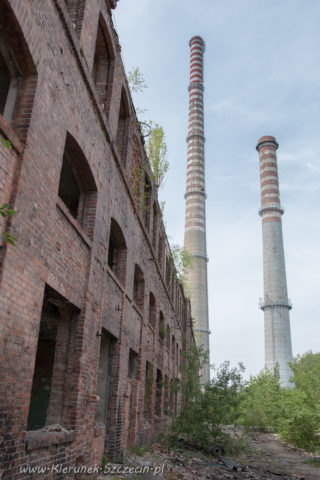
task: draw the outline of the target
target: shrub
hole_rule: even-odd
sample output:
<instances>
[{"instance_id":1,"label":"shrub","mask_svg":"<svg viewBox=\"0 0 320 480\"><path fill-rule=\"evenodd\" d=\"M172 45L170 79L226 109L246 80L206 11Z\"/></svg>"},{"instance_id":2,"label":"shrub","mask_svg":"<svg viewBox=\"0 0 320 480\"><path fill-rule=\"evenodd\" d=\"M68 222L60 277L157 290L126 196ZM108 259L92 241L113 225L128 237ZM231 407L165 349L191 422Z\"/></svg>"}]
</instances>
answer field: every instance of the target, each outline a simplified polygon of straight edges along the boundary
<instances>
[{"instance_id":1,"label":"shrub","mask_svg":"<svg viewBox=\"0 0 320 480\"><path fill-rule=\"evenodd\" d=\"M303 448L310 451L314 451L320 448L320 439L318 435L320 428L320 353L307 352L306 354L296 357L290 366L293 372L293 388L280 388L278 372L262 371L256 377L251 377L249 383L242 389L238 422L246 427L257 426L262 430L271 426L277 428L282 439L299 448Z\"/></svg>"},{"instance_id":2,"label":"shrub","mask_svg":"<svg viewBox=\"0 0 320 480\"><path fill-rule=\"evenodd\" d=\"M257 376L251 377L249 382L242 391L241 398L238 423L246 427L253 426L257 427L262 430L269 426L278 427L283 413L283 406L282 397L283 391L280 387L278 369L273 372L266 370L261 371Z\"/></svg>"},{"instance_id":3,"label":"shrub","mask_svg":"<svg viewBox=\"0 0 320 480\"><path fill-rule=\"evenodd\" d=\"M175 440L181 435L189 442L205 450L210 446L216 444L224 447L227 452L238 451L242 446L242 439L234 433L230 435L230 432L225 429L224 426L234 421L237 415L239 401L240 401L239 393L244 384L243 377L244 366L240 364L238 368L231 369L229 362L225 362L218 368L214 370L214 378L207 384L201 387L199 379L198 368L204 360L203 352L195 351L188 359L184 379L182 383L185 389L186 396L185 403L185 407L177 418L173 420L171 440Z\"/></svg>"},{"instance_id":4,"label":"shrub","mask_svg":"<svg viewBox=\"0 0 320 480\"><path fill-rule=\"evenodd\" d=\"M302 448L311 451L315 451L320 448L320 440L316 435L319 429L320 421L320 414L309 410L305 408L301 411L290 415L288 419L281 424L280 429L280 434L282 439L299 448Z\"/></svg>"}]
</instances>

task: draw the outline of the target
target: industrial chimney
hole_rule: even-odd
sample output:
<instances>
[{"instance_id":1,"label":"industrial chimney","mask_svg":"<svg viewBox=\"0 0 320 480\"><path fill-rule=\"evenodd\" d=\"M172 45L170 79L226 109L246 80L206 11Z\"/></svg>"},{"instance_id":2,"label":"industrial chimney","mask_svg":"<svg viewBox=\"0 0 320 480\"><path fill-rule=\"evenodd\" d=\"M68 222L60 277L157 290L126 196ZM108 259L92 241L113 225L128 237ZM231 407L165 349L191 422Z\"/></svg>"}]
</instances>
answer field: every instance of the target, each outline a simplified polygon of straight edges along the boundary
<instances>
[{"instance_id":1,"label":"industrial chimney","mask_svg":"<svg viewBox=\"0 0 320 480\"><path fill-rule=\"evenodd\" d=\"M189 115L187 145L188 143L186 192L185 196L186 202L185 225L184 248L192 254L193 260L193 265L187 276L187 284L191 301L191 306L196 343L199 346L203 346L205 350L209 352L209 332L208 305L207 278L207 264L208 260L206 248L205 190L204 135L203 104L203 54L205 50L205 44L201 36L193 36L190 41L190 73L189 96ZM209 381L209 362L201 371L202 384Z\"/></svg>"},{"instance_id":2,"label":"industrial chimney","mask_svg":"<svg viewBox=\"0 0 320 480\"><path fill-rule=\"evenodd\" d=\"M260 308L264 311L265 367L272 371L278 363L281 386L289 386L289 380L292 374L288 362L292 362L292 353L289 312L292 307L288 298L281 217L284 212L280 204L279 184L276 152L278 145L274 137L270 136L264 136L259 139L257 147L259 154L260 163L261 207L259 213L262 218L263 250L264 284L264 299L260 301Z\"/></svg>"}]
</instances>

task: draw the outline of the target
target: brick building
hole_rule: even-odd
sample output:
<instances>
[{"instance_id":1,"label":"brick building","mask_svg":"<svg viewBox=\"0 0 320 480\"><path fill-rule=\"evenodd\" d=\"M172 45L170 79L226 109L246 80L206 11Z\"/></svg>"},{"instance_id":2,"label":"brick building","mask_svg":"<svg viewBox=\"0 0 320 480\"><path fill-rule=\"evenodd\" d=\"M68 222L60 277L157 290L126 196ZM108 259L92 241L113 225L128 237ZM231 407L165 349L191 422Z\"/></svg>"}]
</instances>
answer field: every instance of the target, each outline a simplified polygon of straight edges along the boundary
<instances>
[{"instance_id":1,"label":"brick building","mask_svg":"<svg viewBox=\"0 0 320 480\"><path fill-rule=\"evenodd\" d=\"M1 479L28 478L55 478L55 472L30 475L21 473L20 466L87 465L100 463L104 450L121 453L131 446L149 441L169 422L168 410L178 411L181 403L180 394L170 395L170 385L179 375L184 352L194 340L189 322L190 306L174 273L154 183L144 148L144 143L130 95L121 59L118 38L112 23L112 10L116 5L116 0L0 0L0 135L11 142L11 150L0 142L0 205L6 202L17 212L12 219L2 219L0 234L7 231L18 239L16 247L2 243L0 252L1 310L0 339L1 377L0 394L0 475Z\"/></svg>"}]
</instances>

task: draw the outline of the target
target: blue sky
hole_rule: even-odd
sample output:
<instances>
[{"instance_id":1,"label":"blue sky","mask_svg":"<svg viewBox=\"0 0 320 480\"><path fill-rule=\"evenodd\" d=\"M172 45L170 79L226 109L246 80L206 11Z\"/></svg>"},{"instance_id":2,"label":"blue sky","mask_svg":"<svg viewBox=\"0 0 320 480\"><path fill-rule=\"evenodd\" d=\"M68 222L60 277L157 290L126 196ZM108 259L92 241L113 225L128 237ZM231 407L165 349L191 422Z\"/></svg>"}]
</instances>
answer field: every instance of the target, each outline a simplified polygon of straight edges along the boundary
<instances>
[{"instance_id":1,"label":"blue sky","mask_svg":"<svg viewBox=\"0 0 320 480\"><path fill-rule=\"evenodd\" d=\"M160 192L160 198L166 201L165 216L169 238L174 243L183 244L184 222L184 201L187 147L186 143L188 114L189 39L194 35L201 35L206 43L204 62L204 96L206 151L207 226L209 301L211 340L211 362L218 364L229 359L233 365L242 360L250 374L256 374L264 365L263 313L258 309L258 299L263 296L263 277L261 220L258 214L260 195L258 155L255 149L258 138L264 135L274 135L279 143L278 158L281 201L284 208L283 227L289 297L292 301L291 324L293 351L295 355L309 350L320 351L320 138L319 134L320 104L320 3L313 0L120 0L114 15L115 26L119 35L125 67L140 66L149 88L134 97L135 106L149 110L142 116L163 125L166 135L170 167L165 185Z\"/></svg>"}]
</instances>

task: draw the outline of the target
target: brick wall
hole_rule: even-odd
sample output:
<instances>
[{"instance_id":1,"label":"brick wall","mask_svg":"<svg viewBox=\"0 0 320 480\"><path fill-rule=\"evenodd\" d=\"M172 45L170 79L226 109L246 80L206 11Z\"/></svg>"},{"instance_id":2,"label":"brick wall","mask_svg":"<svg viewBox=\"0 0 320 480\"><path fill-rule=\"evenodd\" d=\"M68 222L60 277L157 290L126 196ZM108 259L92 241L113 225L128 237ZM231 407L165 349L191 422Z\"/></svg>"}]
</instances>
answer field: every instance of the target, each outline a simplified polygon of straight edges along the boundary
<instances>
[{"instance_id":1,"label":"brick wall","mask_svg":"<svg viewBox=\"0 0 320 480\"><path fill-rule=\"evenodd\" d=\"M160 212L154 184L147 185L149 211L144 208L145 188L137 189L132 171L143 171L147 179L151 176L123 68L117 36L113 27L110 7L114 8L115 2L63 0L22 2L18 0L2 0L0 8L1 23L12 26L4 31L22 75L12 119L8 121L0 116L0 135L13 143L11 151L0 144L0 204L7 202L17 212L13 219L0 225L18 239L17 246L1 245L1 307L0 354L1 366L0 471L2 479L31 478L58 478L58 472L49 469L55 463L63 465L90 465L101 460L104 449L120 455L128 446L149 441L168 421L162 405L171 379L179 374L175 357L170 356L170 338L174 334L176 351L187 349L193 337L187 322L190 312L180 284L174 284L185 308L176 309L165 281L164 254L166 239L160 214L153 220L154 212ZM28 420L34 377L48 360L53 365L46 391L48 405L43 407L46 427L42 430L28 431ZM71 171L82 194L81 218L72 214L65 199L58 196L64 153L72 138L76 144ZM106 102L101 102L101 84L98 89L92 74L99 21L103 26L111 58L105 91ZM54 340L55 350L49 360L39 355L38 342L47 302L59 312ZM122 252L116 272L108 263L110 232L115 224ZM152 385L148 419L144 414L146 362L152 371ZM134 277L137 264L143 277L144 287L137 302L134 298ZM20 466L30 465L48 466L48 472L30 475L21 473ZM169 339L159 339L159 322L170 327ZM130 350L136 359L136 373L129 376ZM149 323L149 305L150 291L154 296L152 319ZM166 392L159 393L160 378L166 379ZM121 136L123 142L120 150L117 141ZM112 347L106 348L106 337Z\"/></svg>"}]
</instances>

